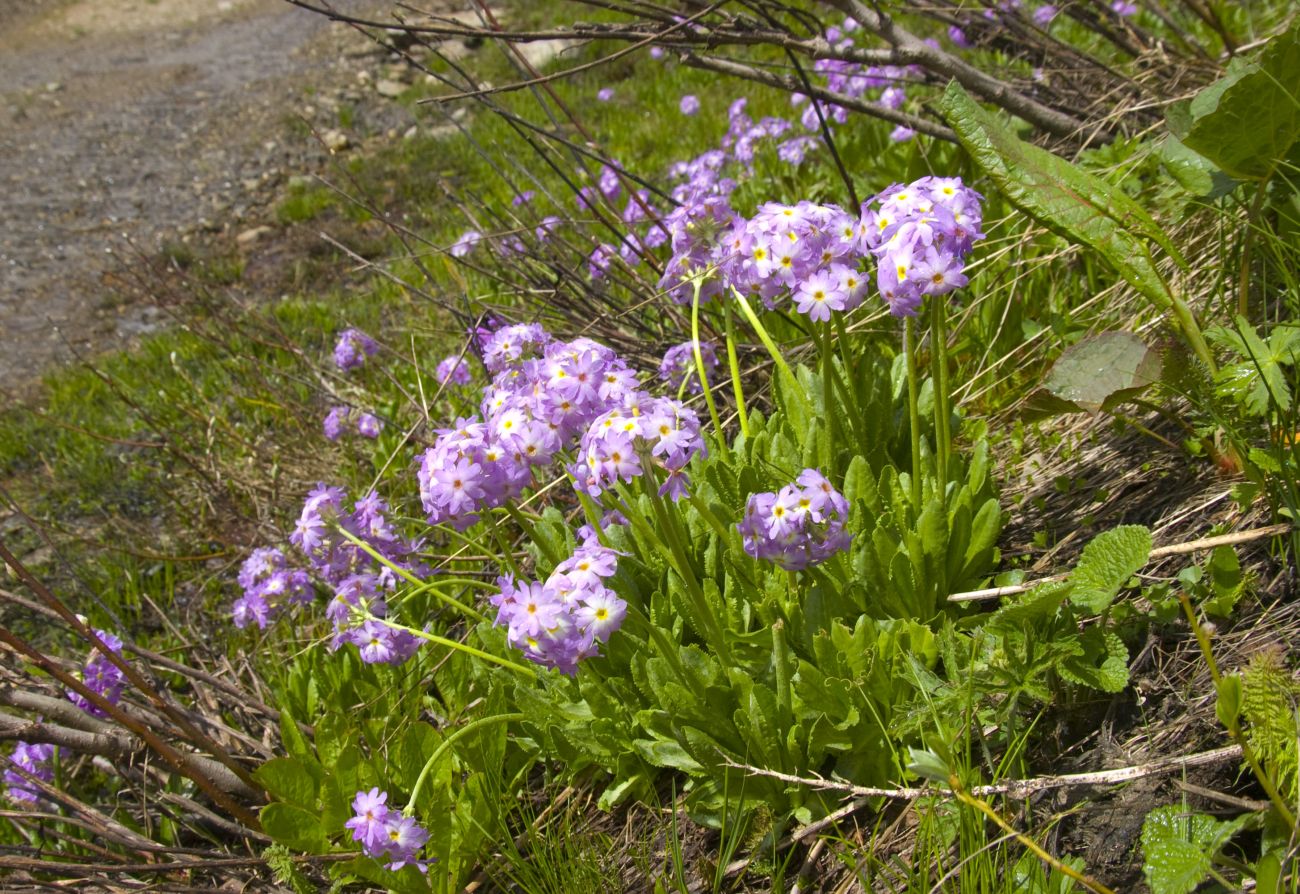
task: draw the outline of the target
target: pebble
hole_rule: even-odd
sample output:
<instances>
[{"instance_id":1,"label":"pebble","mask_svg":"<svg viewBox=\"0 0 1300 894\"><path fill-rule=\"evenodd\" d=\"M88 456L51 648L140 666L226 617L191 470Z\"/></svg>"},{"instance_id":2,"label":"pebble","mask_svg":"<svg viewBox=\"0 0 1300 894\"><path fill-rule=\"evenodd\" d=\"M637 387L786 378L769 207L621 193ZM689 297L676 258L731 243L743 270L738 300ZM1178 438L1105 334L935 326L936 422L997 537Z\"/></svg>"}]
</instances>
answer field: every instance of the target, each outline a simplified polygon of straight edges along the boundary
<instances>
[{"instance_id":1,"label":"pebble","mask_svg":"<svg viewBox=\"0 0 1300 894\"><path fill-rule=\"evenodd\" d=\"M263 225L244 230L236 236L236 243L240 246L247 246L252 244L273 231L273 228L267 225Z\"/></svg>"},{"instance_id":2,"label":"pebble","mask_svg":"<svg viewBox=\"0 0 1300 894\"><path fill-rule=\"evenodd\" d=\"M376 82L376 90L379 95L388 98L395 98L406 92L407 86L400 82L386 79L382 79Z\"/></svg>"},{"instance_id":3,"label":"pebble","mask_svg":"<svg viewBox=\"0 0 1300 894\"><path fill-rule=\"evenodd\" d=\"M343 151L349 148L351 144L350 140L346 134L340 130L334 129L324 131L320 136L327 149L333 152L338 152Z\"/></svg>"}]
</instances>

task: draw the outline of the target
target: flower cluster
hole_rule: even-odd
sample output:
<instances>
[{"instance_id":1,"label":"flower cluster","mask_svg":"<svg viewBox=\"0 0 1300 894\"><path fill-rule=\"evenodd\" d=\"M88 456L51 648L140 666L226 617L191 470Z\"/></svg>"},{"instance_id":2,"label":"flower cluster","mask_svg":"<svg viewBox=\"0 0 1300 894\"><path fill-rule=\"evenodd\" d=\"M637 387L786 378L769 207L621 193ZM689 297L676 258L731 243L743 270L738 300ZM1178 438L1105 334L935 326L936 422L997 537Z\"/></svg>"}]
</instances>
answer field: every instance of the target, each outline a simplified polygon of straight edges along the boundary
<instances>
[{"instance_id":1,"label":"flower cluster","mask_svg":"<svg viewBox=\"0 0 1300 894\"><path fill-rule=\"evenodd\" d=\"M242 629L253 623L263 630L291 605L310 605L314 594L306 570L290 568L284 555L277 547L255 549L242 565L237 579L244 593L232 606L232 620L236 627Z\"/></svg>"},{"instance_id":2,"label":"flower cluster","mask_svg":"<svg viewBox=\"0 0 1300 894\"><path fill-rule=\"evenodd\" d=\"M336 441L343 435L345 428L353 424L354 414L351 408L341 406L336 406L330 410L323 421L323 432L326 438L331 441ZM370 413L362 411L355 414L355 425L359 435L372 439L377 438L383 427L382 420Z\"/></svg>"},{"instance_id":3,"label":"flower cluster","mask_svg":"<svg viewBox=\"0 0 1300 894\"><path fill-rule=\"evenodd\" d=\"M97 648L92 648L83 669L82 679L87 688L114 706L120 702L127 681L121 669ZM76 691L67 690L66 695L78 708L93 716L106 717L106 712ZM121 656L123 645L121 639L107 632L96 629L95 632L106 647L116 655Z\"/></svg>"},{"instance_id":4,"label":"flower cluster","mask_svg":"<svg viewBox=\"0 0 1300 894\"><path fill-rule=\"evenodd\" d=\"M333 649L349 643L358 647L363 660L372 663L401 664L417 651L420 641L415 635L381 622L388 612L382 593L396 588L396 575L389 566L376 562L372 556L339 532L344 531L367 544L393 566L421 574L426 570L410 558L422 544L401 539L388 524L386 502L373 492L354 502L351 514L344 510L345 493L342 489L321 484L309 494L290 541L306 555L315 570L335 591L325 613L334 624Z\"/></svg>"},{"instance_id":5,"label":"flower cluster","mask_svg":"<svg viewBox=\"0 0 1300 894\"><path fill-rule=\"evenodd\" d=\"M621 626L627 609L626 603L603 584L616 571L617 553L589 540L558 566L545 582L526 582L518 585L509 575L498 579L500 592L490 600L498 609L496 624L507 628L509 643L524 652L529 661L575 675L579 660L599 654L599 643L604 643Z\"/></svg>"},{"instance_id":6,"label":"flower cluster","mask_svg":"<svg viewBox=\"0 0 1300 894\"><path fill-rule=\"evenodd\" d=\"M805 469L794 482L776 493L768 492L751 495L747 502L744 519L736 526L742 535L745 552L753 558L771 561L790 571L801 570L820 563L848 547L851 537L845 530L849 507L845 498L816 469Z\"/></svg>"},{"instance_id":7,"label":"flower cluster","mask_svg":"<svg viewBox=\"0 0 1300 894\"><path fill-rule=\"evenodd\" d=\"M452 354L440 361L436 367L435 376L439 384L446 385L446 384L467 385L471 383L471 371L468 363L461 354Z\"/></svg>"},{"instance_id":8,"label":"flower cluster","mask_svg":"<svg viewBox=\"0 0 1300 894\"><path fill-rule=\"evenodd\" d=\"M437 442L421 456L418 474L422 502L430 524L448 523L462 530L477 521L481 512L504 505L532 483L534 468L548 464L557 452L572 446L578 435L609 406L620 406L637 387L637 375L608 348L586 338L559 343L537 325L518 325L501 328L483 341L484 362L495 376L484 392L480 417L460 418L452 428L440 430Z\"/></svg>"},{"instance_id":9,"label":"flower cluster","mask_svg":"<svg viewBox=\"0 0 1300 894\"><path fill-rule=\"evenodd\" d=\"M866 248L861 237L862 221L834 205L821 205L805 202L792 206L766 202L750 220L739 219L725 238L727 259L722 272L737 290L761 299L767 307L774 308L782 296L792 295L798 311L817 321L829 320L831 311L849 311L862 303L866 282L858 267Z\"/></svg>"},{"instance_id":10,"label":"flower cluster","mask_svg":"<svg viewBox=\"0 0 1300 894\"><path fill-rule=\"evenodd\" d=\"M659 376L667 385L670 391L679 391L685 382L687 391L698 393L702 390L694 352L695 341L688 341L669 348L665 353L659 367ZM707 373L718 365L715 345L711 342L700 342L700 354Z\"/></svg>"},{"instance_id":11,"label":"flower cluster","mask_svg":"<svg viewBox=\"0 0 1300 894\"><path fill-rule=\"evenodd\" d=\"M354 328L348 328L341 333L334 349L334 358L336 366L342 371L349 371L363 365L367 357L373 356L378 350L378 344L368 335Z\"/></svg>"},{"instance_id":12,"label":"flower cluster","mask_svg":"<svg viewBox=\"0 0 1300 894\"><path fill-rule=\"evenodd\" d=\"M579 459L568 468L576 487L595 497L619 482L628 482L644 474L647 467L661 467L666 473L658 492L675 500L687 494L689 480L684 470L694 456L707 453L697 414L680 402L670 398L656 398L637 392L627 396L622 406L607 411L595 419L582 437L578 452Z\"/></svg>"},{"instance_id":13,"label":"flower cluster","mask_svg":"<svg viewBox=\"0 0 1300 894\"><path fill-rule=\"evenodd\" d=\"M386 868L395 872L407 865L413 865L425 872L431 860L419 859L416 855L429 840L429 833L411 817L398 810L390 809L387 804L387 793L376 787L367 792L358 790L353 802L354 816L345 823L346 828L352 830L354 841L360 842L365 854L376 859L387 861Z\"/></svg>"},{"instance_id":14,"label":"flower cluster","mask_svg":"<svg viewBox=\"0 0 1300 894\"><path fill-rule=\"evenodd\" d=\"M7 765L3 777L9 799L16 804L26 804L33 805L43 799L43 793L18 770L47 783L53 782L53 770L49 765L54 753L54 746L49 744L30 744L23 741L17 741L13 750L7 760Z\"/></svg>"},{"instance_id":15,"label":"flower cluster","mask_svg":"<svg viewBox=\"0 0 1300 894\"><path fill-rule=\"evenodd\" d=\"M877 285L882 298L895 316L915 316L924 297L944 295L965 284L964 261L975 240L983 238L981 196L958 179L927 176L907 185L895 184L863 205L864 244L878 258Z\"/></svg>"}]
</instances>

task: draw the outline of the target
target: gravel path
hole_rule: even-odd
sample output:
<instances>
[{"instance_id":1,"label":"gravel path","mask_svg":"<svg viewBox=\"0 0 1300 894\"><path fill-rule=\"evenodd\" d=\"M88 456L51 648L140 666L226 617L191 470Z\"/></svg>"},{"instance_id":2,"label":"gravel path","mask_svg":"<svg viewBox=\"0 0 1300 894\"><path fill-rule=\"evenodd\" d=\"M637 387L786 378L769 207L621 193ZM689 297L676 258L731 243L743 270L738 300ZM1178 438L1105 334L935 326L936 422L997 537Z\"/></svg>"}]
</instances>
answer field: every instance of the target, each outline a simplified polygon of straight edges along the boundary
<instances>
[{"instance_id":1,"label":"gravel path","mask_svg":"<svg viewBox=\"0 0 1300 894\"><path fill-rule=\"evenodd\" d=\"M336 126L337 96L369 102L374 93L360 95L357 72L378 62L364 60L368 44L351 30L276 0L0 0L0 394L17 394L43 370L78 353L118 346L153 325L149 308L121 306L105 278L140 253L150 253L185 232L235 232L262 222L278 185L292 175L314 170L326 154L317 142L288 126L299 115L321 128ZM343 10L377 6L357 0L334 4Z\"/></svg>"}]
</instances>

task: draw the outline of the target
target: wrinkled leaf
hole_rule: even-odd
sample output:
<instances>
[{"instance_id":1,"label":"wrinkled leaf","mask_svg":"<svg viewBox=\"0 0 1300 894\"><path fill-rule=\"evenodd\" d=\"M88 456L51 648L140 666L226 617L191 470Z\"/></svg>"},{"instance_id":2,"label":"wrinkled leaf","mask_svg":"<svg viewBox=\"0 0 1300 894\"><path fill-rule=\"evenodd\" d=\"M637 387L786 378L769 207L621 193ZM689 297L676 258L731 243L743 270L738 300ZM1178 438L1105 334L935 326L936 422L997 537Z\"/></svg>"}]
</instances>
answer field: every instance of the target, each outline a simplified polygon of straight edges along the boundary
<instances>
[{"instance_id":1,"label":"wrinkled leaf","mask_svg":"<svg viewBox=\"0 0 1300 894\"><path fill-rule=\"evenodd\" d=\"M1202 155L1190 149L1172 134L1168 134L1161 143L1159 154L1161 162L1176 182L1192 195L1204 198L1218 198L1232 191L1238 182L1227 175Z\"/></svg>"},{"instance_id":2,"label":"wrinkled leaf","mask_svg":"<svg viewBox=\"0 0 1300 894\"><path fill-rule=\"evenodd\" d=\"M1101 613L1112 602L1128 579L1148 562L1152 545L1150 532L1144 526L1131 525L1117 527L1098 535L1086 546L1076 567L1069 577L1073 588L1069 598L1074 604L1092 613Z\"/></svg>"},{"instance_id":3,"label":"wrinkled leaf","mask_svg":"<svg viewBox=\"0 0 1300 894\"><path fill-rule=\"evenodd\" d=\"M1249 820L1249 814L1228 822L1220 822L1208 816L1189 812L1184 806L1173 805L1159 808L1148 815L1143 825L1141 840L1145 859L1143 868L1153 894L1189 894L1206 878L1211 867L1211 858Z\"/></svg>"},{"instance_id":4,"label":"wrinkled leaf","mask_svg":"<svg viewBox=\"0 0 1300 894\"><path fill-rule=\"evenodd\" d=\"M301 762L294 758L283 757L270 760L254 771L254 777L276 799L310 809L315 809L317 803L318 789L317 781Z\"/></svg>"}]
</instances>

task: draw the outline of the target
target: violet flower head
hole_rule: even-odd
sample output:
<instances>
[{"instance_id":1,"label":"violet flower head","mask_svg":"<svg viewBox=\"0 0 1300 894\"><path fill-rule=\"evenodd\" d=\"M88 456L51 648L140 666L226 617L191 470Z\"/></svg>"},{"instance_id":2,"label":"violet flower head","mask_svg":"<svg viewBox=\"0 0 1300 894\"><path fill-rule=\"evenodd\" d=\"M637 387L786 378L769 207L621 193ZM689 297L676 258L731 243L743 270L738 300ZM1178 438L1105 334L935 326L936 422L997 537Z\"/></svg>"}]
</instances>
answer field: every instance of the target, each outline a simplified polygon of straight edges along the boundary
<instances>
[{"instance_id":1,"label":"violet flower head","mask_svg":"<svg viewBox=\"0 0 1300 894\"><path fill-rule=\"evenodd\" d=\"M802 570L822 562L849 546L851 537L845 530L849 509L847 501L816 469L805 469L793 483L776 492L753 494L748 499L743 520L736 526L742 536L745 553L756 559L770 561L789 571Z\"/></svg>"},{"instance_id":2,"label":"violet flower head","mask_svg":"<svg viewBox=\"0 0 1300 894\"><path fill-rule=\"evenodd\" d=\"M464 232L452 245L449 249L449 253L456 258L462 258L468 255L479 243L483 238L482 234L475 230L471 229Z\"/></svg>"},{"instance_id":3,"label":"violet flower head","mask_svg":"<svg viewBox=\"0 0 1300 894\"><path fill-rule=\"evenodd\" d=\"M106 700L109 704L116 705L120 702L127 683L123 671L101 652L98 647L93 647L89 653L82 675L83 684L92 692ZM68 699L83 711L95 717L107 717L107 712L74 690L66 690ZM118 656L122 654L123 643L119 638L105 631L96 629L95 632L108 650Z\"/></svg>"},{"instance_id":4,"label":"violet flower head","mask_svg":"<svg viewBox=\"0 0 1300 894\"><path fill-rule=\"evenodd\" d=\"M495 625L506 627L509 642L535 663L573 675L582 659L599 654L599 643L605 643L619 629L626 615L627 604L603 583L617 571L617 553L592 540L578 547L570 557L559 564L546 581L518 584L509 576L498 579L499 593L490 600L498 609Z\"/></svg>"},{"instance_id":5,"label":"violet flower head","mask_svg":"<svg viewBox=\"0 0 1300 894\"><path fill-rule=\"evenodd\" d=\"M682 96L679 104L679 108L683 115L694 116L700 111L700 101L694 94L687 94Z\"/></svg>"},{"instance_id":6,"label":"violet flower head","mask_svg":"<svg viewBox=\"0 0 1300 894\"><path fill-rule=\"evenodd\" d=\"M665 57L665 50L659 46L652 46L649 51L649 54L652 59L659 60Z\"/></svg>"},{"instance_id":7,"label":"violet flower head","mask_svg":"<svg viewBox=\"0 0 1300 894\"><path fill-rule=\"evenodd\" d=\"M355 815L345 823L345 827L353 831L353 840L359 842L366 855L386 862L386 869L396 871L409 864L425 872L432 859L421 859L416 856L429 840L429 834L418 822L401 811L391 809L387 804L388 794L376 787L368 791L358 791L352 804Z\"/></svg>"},{"instance_id":8,"label":"violet flower head","mask_svg":"<svg viewBox=\"0 0 1300 894\"><path fill-rule=\"evenodd\" d=\"M948 30L948 37L954 45L960 48L967 49L973 45L962 29L956 25L951 25Z\"/></svg>"},{"instance_id":9,"label":"violet flower head","mask_svg":"<svg viewBox=\"0 0 1300 894\"><path fill-rule=\"evenodd\" d=\"M634 393L625 398L623 406L609 411L596 418L583 436L578 448L578 460L568 468L577 487L592 496L598 496L619 482L628 482L651 469L659 469L666 475L658 493L680 499L689 482L683 471L694 457L707 453L697 413L672 398L652 398L640 393Z\"/></svg>"},{"instance_id":10,"label":"violet flower head","mask_svg":"<svg viewBox=\"0 0 1300 894\"><path fill-rule=\"evenodd\" d=\"M334 358L336 365L340 370L349 371L363 365L367 357L373 356L378 350L378 344L370 337L356 328L348 328L341 333L334 349Z\"/></svg>"},{"instance_id":11,"label":"violet flower head","mask_svg":"<svg viewBox=\"0 0 1300 894\"><path fill-rule=\"evenodd\" d=\"M435 376L440 384L468 385L471 381L471 372L468 363L461 354L453 354L444 358L436 367Z\"/></svg>"},{"instance_id":12,"label":"violet flower head","mask_svg":"<svg viewBox=\"0 0 1300 894\"><path fill-rule=\"evenodd\" d=\"M913 129L902 125L898 125L893 129L889 135L890 140L897 143L905 142L909 141L915 137L916 131Z\"/></svg>"},{"instance_id":13,"label":"violet flower head","mask_svg":"<svg viewBox=\"0 0 1300 894\"><path fill-rule=\"evenodd\" d=\"M669 390L675 393L686 383L686 390L692 393L702 392L694 351L694 341L688 341L669 348L665 353L659 367L659 377L666 383ZM712 342L700 342L700 352L706 373L717 367L719 361L716 352L716 345Z\"/></svg>"},{"instance_id":14,"label":"violet flower head","mask_svg":"<svg viewBox=\"0 0 1300 894\"><path fill-rule=\"evenodd\" d=\"M1056 6L1049 3L1045 3L1033 10L1031 17L1034 23L1040 27L1045 28L1051 23L1058 14L1058 10Z\"/></svg>"},{"instance_id":15,"label":"violet flower head","mask_svg":"<svg viewBox=\"0 0 1300 894\"><path fill-rule=\"evenodd\" d=\"M328 441L338 441L349 418L350 412L349 408L342 406L336 406L331 409L324 419L322 426L324 435Z\"/></svg>"},{"instance_id":16,"label":"violet flower head","mask_svg":"<svg viewBox=\"0 0 1300 894\"><path fill-rule=\"evenodd\" d=\"M382 421L371 413L363 412L358 415L357 422L357 429L359 434L367 438L373 439L378 437L382 429L383 425Z\"/></svg>"},{"instance_id":17,"label":"violet flower head","mask_svg":"<svg viewBox=\"0 0 1300 894\"><path fill-rule=\"evenodd\" d=\"M1115 0L1110 5L1111 11L1120 17L1130 17L1134 15L1138 12L1138 8L1137 4L1126 0Z\"/></svg>"},{"instance_id":18,"label":"violet flower head","mask_svg":"<svg viewBox=\"0 0 1300 894\"><path fill-rule=\"evenodd\" d=\"M601 102L608 102L614 98L614 91L610 86L599 89L596 95L596 99Z\"/></svg>"},{"instance_id":19,"label":"violet flower head","mask_svg":"<svg viewBox=\"0 0 1300 894\"><path fill-rule=\"evenodd\" d=\"M262 548L253 551L241 568L237 579L244 593L231 607L232 620L237 628L242 629L253 623L263 630L293 604L308 604L312 601L313 593L308 574L304 570L290 568L282 552L275 548Z\"/></svg>"},{"instance_id":20,"label":"violet flower head","mask_svg":"<svg viewBox=\"0 0 1300 894\"><path fill-rule=\"evenodd\" d=\"M964 263L976 240L983 238L981 196L958 179L927 176L907 185L895 184L865 204L859 226L860 244L877 257L877 288L894 316L914 316L927 296L942 296L965 284Z\"/></svg>"},{"instance_id":21,"label":"violet flower head","mask_svg":"<svg viewBox=\"0 0 1300 894\"><path fill-rule=\"evenodd\" d=\"M53 783L53 768L49 765L54 753L54 745L41 743L33 744L16 740L14 748L6 760L3 775L3 781L7 788L6 794L11 801L19 805L35 805L44 799L44 795L30 780L23 776L20 770L46 783Z\"/></svg>"},{"instance_id":22,"label":"violet flower head","mask_svg":"<svg viewBox=\"0 0 1300 894\"><path fill-rule=\"evenodd\" d=\"M531 190L527 190L512 196L512 206L519 207L531 203L535 196L535 192Z\"/></svg>"}]
</instances>

